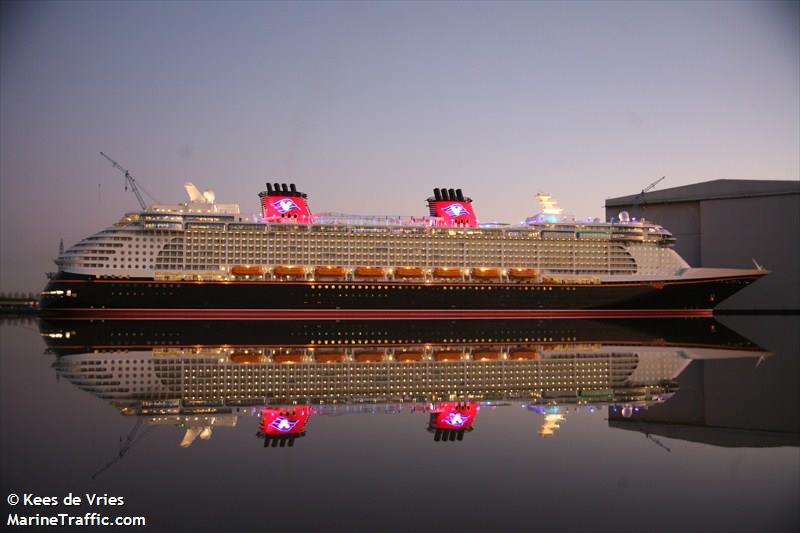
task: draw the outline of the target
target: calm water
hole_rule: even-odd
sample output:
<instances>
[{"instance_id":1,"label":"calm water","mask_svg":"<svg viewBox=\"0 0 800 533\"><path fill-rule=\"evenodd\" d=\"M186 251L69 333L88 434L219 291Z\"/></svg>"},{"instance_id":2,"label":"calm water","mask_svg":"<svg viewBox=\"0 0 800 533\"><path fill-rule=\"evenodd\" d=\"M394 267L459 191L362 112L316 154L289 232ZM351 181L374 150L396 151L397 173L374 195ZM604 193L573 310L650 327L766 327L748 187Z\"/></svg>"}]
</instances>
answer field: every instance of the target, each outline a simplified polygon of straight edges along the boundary
<instances>
[{"instance_id":1,"label":"calm water","mask_svg":"<svg viewBox=\"0 0 800 533\"><path fill-rule=\"evenodd\" d=\"M3 522L9 512L55 514L65 508L12 508L4 501L9 493L55 496L90 493L123 496L125 507L98 509L108 515L145 515L149 531L281 530L291 531L797 531L800 526L800 319L796 317L725 317L719 320L500 323L390 326L384 325L153 324L70 324L6 323L0 326L0 368ZM263 404L280 405L309 403L312 416L292 447L265 447L259 428ZM446 409L445 400L462 400L469 385L472 399L483 399L462 440L438 442L431 411ZM181 448L187 429L211 427L213 434ZM156 360L163 366L159 373L128 365ZM236 376L239 392L225 392L223 376ZM326 365L309 362L322 355L346 360ZM171 388L160 381L167 372L177 377ZM108 393L108 382L129 392ZM100 371L76 374L96 363ZM403 355L421 362L400 363ZM182 417L192 411L197 423Z\"/></svg>"}]
</instances>

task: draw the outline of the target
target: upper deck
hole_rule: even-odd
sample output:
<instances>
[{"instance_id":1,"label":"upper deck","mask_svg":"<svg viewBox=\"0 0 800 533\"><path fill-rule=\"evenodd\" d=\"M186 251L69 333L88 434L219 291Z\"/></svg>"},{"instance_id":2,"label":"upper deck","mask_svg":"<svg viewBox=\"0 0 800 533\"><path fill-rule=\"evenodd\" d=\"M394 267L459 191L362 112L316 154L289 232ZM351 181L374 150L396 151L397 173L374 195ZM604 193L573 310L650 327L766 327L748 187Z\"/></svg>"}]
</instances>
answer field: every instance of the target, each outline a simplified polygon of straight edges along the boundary
<instances>
[{"instance_id":1,"label":"upper deck","mask_svg":"<svg viewBox=\"0 0 800 533\"><path fill-rule=\"evenodd\" d=\"M675 242L670 232L651 222L630 220L602 222L596 219L579 220L567 215L543 213L516 225L498 223L480 224L470 202L459 190L447 192L440 190L429 200L430 216L369 216L334 213L311 214L303 193L276 185L269 193L262 193L262 214L243 216L236 204L216 204L209 190L200 201L195 193L190 203L171 205L155 205L143 211L129 213L113 226L87 238L65 252L56 261L61 270L96 275L152 276L154 272L214 272L223 277L236 265L259 265L266 270L279 265L300 265L309 272L320 266L350 270L360 267L377 267L387 272L396 267L415 267L427 271L441 267L467 269L536 269L538 273L581 276L672 275L686 266L670 249Z\"/></svg>"},{"instance_id":2,"label":"upper deck","mask_svg":"<svg viewBox=\"0 0 800 533\"><path fill-rule=\"evenodd\" d=\"M299 224L288 221L270 221L256 215L245 217L228 214L203 214L176 212L167 213L148 210L143 212L129 213L115 226L157 230L200 230L271 233L289 232L332 233L347 233L381 235L435 235L454 238L473 237L496 238L523 237L560 240L565 239L656 243L667 246L674 244L675 240L671 233L659 225L646 221L618 222L531 222L519 225L492 223L475 227L453 227L447 225L438 217L391 216L370 216L335 213L314 214L310 223Z\"/></svg>"}]
</instances>

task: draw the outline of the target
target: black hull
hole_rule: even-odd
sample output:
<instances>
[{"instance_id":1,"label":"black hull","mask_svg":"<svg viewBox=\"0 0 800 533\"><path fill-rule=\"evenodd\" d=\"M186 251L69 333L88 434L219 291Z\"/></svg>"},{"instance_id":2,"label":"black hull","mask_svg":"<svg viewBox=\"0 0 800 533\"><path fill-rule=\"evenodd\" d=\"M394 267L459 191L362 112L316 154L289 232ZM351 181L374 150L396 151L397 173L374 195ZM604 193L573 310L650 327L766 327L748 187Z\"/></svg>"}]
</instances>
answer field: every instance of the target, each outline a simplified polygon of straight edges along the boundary
<instances>
[{"instance_id":1,"label":"black hull","mask_svg":"<svg viewBox=\"0 0 800 533\"><path fill-rule=\"evenodd\" d=\"M147 350L157 347L227 346L232 347L265 346L295 347L326 346L370 347L412 345L488 345L523 343L646 345L663 346L688 346L750 350L760 350L758 346L711 318L641 318L633 320L615 319L586 320L579 319L499 320L464 321L452 320L423 321L415 320L372 321L354 320L340 322L330 321L234 321L160 320L40 320L39 328L50 350L59 355L112 350Z\"/></svg>"},{"instance_id":2,"label":"black hull","mask_svg":"<svg viewBox=\"0 0 800 533\"><path fill-rule=\"evenodd\" d=\"M48 283L41 301L41 310L44 316L73 316L77 318L163 319L167 318L230 319L368 319L385 318L404 319L535 318L553 317L656 316L674 315L687 316L707 315L720 302L758 279L760 275L658 282L583 284L481 283L451 283L298 281L294 282L270 281L166 281L147 279L122 279L96 278L61 274Z\"/></svg>"}]
</instances>

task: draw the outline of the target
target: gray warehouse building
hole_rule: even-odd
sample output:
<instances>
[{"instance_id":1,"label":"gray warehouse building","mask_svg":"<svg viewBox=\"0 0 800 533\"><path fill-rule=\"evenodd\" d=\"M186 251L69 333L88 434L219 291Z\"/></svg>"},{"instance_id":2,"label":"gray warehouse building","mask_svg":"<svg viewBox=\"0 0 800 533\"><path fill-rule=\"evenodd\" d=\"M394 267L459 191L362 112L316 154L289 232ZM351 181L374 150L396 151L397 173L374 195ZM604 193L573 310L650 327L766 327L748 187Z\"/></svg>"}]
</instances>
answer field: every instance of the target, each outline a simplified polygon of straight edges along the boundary
<instances>
[{"instance_id":1,"label":"gray warehouse building","mask_svg":"<svg viewBox=\"0 0 800 533\"><path fill-rule=\"evenodd\" d=\"M607 199L605 205L607 219L618 218L621 211L628 211L632 217L654 221L671 231L677 240L676 251L693 267L753 268L753 259L772 273L719 305L719 310L742 310L775 311L800 310L800 181L764 180L730 180L722 179L623 197Z\"/></svg>"}]
</instances>

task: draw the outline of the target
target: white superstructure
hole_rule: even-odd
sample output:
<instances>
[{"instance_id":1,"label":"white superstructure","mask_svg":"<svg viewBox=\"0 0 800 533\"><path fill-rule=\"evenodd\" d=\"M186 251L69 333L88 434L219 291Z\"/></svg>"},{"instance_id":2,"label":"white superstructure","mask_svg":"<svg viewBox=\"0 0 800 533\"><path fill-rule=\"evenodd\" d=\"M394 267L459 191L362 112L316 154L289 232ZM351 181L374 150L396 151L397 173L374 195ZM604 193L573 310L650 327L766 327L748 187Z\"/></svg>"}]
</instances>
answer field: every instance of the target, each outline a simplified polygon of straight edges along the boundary
<instances>
[{"instance_id":1,"label":"white superstructure","mask_svg":"<svg viewBox=\"0 0 800 533\"><path fill-rule=\"evenodd\" d=\"M693 275L689 266L672 248L674 241L670 232L655 224L643 221L616 222L582 221L561 214L547 194L545 212L517 226L494 224L477 227L441 227L433 217L366 217L326 214L314 216L311 224L267 222L260 215L241 216L238 204L218 204L212 191L201 192L189 182L185 186L191 200L183 204L150 206L146 211L130 213L114 225L84 239L61 254L56 261L60 271L83 275L147 278L165 277L223 279L230 277L233 265L258 265L268 277L271 268L280 265L302 266L311 277L316 266L333 265L347 269L348 274L356 267L381 267L390 278L395 267L420 267L429 278L432 269L442 267L462 269L467 281L473 268L497 268L506 281L509 269L535 269L539 275L587 282L676 279Z\"/></svg>"}]
</instances>

